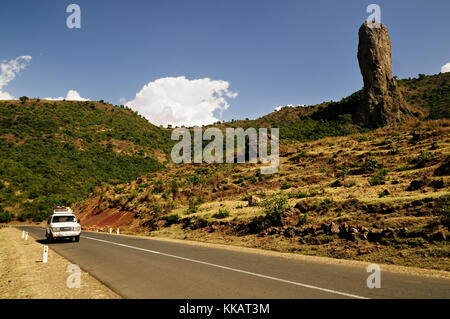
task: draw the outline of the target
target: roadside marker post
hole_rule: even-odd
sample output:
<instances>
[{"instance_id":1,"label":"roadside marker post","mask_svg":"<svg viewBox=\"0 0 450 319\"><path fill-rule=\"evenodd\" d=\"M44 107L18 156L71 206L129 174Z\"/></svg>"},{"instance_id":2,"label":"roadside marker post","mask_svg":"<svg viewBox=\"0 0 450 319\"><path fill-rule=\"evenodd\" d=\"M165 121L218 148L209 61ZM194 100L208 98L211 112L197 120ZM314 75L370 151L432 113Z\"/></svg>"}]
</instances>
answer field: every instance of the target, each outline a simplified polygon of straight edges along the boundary
<instances>
[{"instance_id":1,"label":"roadside marker post","mask_svg":"<svg viewBox=\"0 0 450 319\"><path fill-rule=\"evenodd\" d=\"M25 232L25 239L27 242L28 238L28 232Z\"/></svg>"},{"instance_id":2,"label":"roadside marker post","mask_svg":"<svg viewBox=\"0 0 450 319\"><path fill-rule=\"evenodd\" d=\"M22 234L22 239L26 238L25 237L25 232L23 229Z\"/></svg>"},{"instance_id":3,"label":"roadside marker post","mask_svg":"<svg viewBox=\"0 0 450 319\"><path fill-rule=\"evenodd\" d=\"M120 234L119 229L118 227L117 229L117 235L119 235Z\"/></svg>"},{"instance_id":4,"label":"roadside marker post","mask_svg":"<svg viewBox=\"0 0 450 319\"><path fill-rule=\"evenodd\" d=\"M112 234L112 228L109 228L109 233Z\"/></svg>"},{"instance_id":5,"label":"roadside marker post","mask_svg":"<svg viewBox=\"0 0 450 319\"><path fill-rule=\"evenodd\" d=\"M43 258L42 262L45 263L47 263L48 259L48 246L44 246L43 249Z\"/></svg>"}]
</instances>

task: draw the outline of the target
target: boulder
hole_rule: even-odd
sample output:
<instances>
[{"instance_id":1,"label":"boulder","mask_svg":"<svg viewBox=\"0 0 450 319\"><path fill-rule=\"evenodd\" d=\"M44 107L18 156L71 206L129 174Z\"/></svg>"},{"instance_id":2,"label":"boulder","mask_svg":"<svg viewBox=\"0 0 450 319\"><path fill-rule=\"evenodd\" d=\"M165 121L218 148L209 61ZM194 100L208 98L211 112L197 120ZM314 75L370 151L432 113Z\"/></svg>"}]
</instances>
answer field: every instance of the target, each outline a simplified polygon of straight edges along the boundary
<instances>
[{"instance_id":1,"label":"boulder","mask_svg":"<svg viewBox=\"0 0 450 319\"><path fill-rule=\"evenodd\" d=\"M338 180L337 180L331 184L331 187L335 188L338 187L342 187L343 185L342 181Z\"/></svg>"},{"instance_id":2,"label":"boulder","mask_svg":"<svg viewBox=\"0 0 450 319\"><path fill-rule=\"evenodd\" d=\"M377 229L372 229L368 234L367 236L369 241L375 242L379 242L382 238L382 231Z\"/></svg>"},{"instance_id":3,"label":"boulder","mask_svg":"<svg viewBox=\"0 0 450 319\"><path fill-rule=\"evenodd\" d=\"M295 208L299 210L303 214L308 212L309 208L308 204L304 201L301 201L296 203Z\"/></svg>"},{"instance_id":4,"label":"boulder","mask_svg":"<svg viewBox=\"0 0 450 319\"><path fill-rule=\"evenodd\" d=\"M263 200L259 197L255 195L251 195L248 200L248 205L251 206L258 206L262 201Z\"/></svg>"},{"instance_id":5,"label":"boulder","mask_svg":"<svg viewBox=\"0 0 450 319\"><path fill-rule=\"evenodd\" d=\"M427 179L424 179L420 180L415 180L411 181L410 185L407 189L407 191L413 191L418 190L424 187L428 184L428 180Z\"/></svg>"},{"instance_id":6,"label":"boulder","mask_svg":"<svg viewBox=\"0 0 450 319\"><path fill-rule=\"evenodd\" d=\"M442 231L444 230L440 230L432 234L432 239L435 241L445 241L446 239L446 232Z\"/></svg>"},{"instance_id":7,"label":"boulder","mask_svg":"<svg viewBox=\"0 0 450 319\"><path fill-rule=\"evenodd\" d=\"M333 222L329 225L328 230L328 232L331 234L339 234L341 230L340 229L339 225Z\"/></svg>"}]
</instances>

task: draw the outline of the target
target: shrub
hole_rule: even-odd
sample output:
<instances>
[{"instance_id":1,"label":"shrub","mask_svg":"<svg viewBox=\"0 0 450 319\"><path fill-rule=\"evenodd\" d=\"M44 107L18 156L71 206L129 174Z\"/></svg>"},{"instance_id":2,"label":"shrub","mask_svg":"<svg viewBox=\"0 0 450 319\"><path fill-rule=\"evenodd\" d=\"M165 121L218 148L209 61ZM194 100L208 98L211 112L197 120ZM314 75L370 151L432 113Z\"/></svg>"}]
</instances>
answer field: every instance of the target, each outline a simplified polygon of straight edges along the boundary
<instances>
[{"instance_id":1,"label":"shrub","mask_svg":"<svg viewBox=\"0 0 450 319\"><path fill-rule=\"evenodd\" d=\"M199 205L197 201L198 200L190 199L189 201L189 205L187 210L186 213L191 214L196 213L198 211L198 207Z\"/></svg>"},{"instance_id":2,"label":"shrub","mask_svg":"<svg viewBox=\"0 0 450 319\"><path fill-rule=\"evenodd\" d=\"M211 216L212 218L221 219L228 217L229 217L230 213L225 209L219 209L219 211Z\"/></svg>"},{"instance_id":3,"label":"shrub","mask_svg":"<svg viewBox=\"0 0 450 319\"><path fill-rule=\"evenodd\" d=\"M306 212L305 214L301 214L298 219L297 226L301 226L305 224L306 224L306 223L308 219L308 215Z\"/></svg>"},{"instance_id":4,"label":"shrub","mask_svg":"<svg viewBox=\"0 0 450 319\"><path fill-rule=\"evenodd\" d=\"M415 158L410 161L410 164L414 164L415 166L415 168L423 168L429 163L433 160L432 154L429 152L421 151L421 153Z\"/></svg>"},{"instance_id":5,"label":"shrub","mask_svg":"<svg viewBox=\"0 0 450 319\"><path fill-rule=\"evenodd\" d=\"M377 160L369 157L370 158L366 158L364 163L363 166L364 169L369 172L373 172L377 169L381 167Z\"/></svg>"},{"instance_id":6,"label":"shrub","mask_svg":"<svg viewBox=\"0 0 450 319\"><path fill-rule=\"evenodd\" d=\"M385 190L381 192L378 194L379 198L382 198L389 195L390 194L388 190L386 188Z\"/></svg>"},{"instance_id":7,"label":"shrub","mask_svg":"<svg viewBox=\"0 0 450 319\"><path fill-rule=\"evenodd\" d=\"M29 98L27 96L23 96L19 98L19 99L23 105Z\"/></svg>"},{"instance_id":8,"label":"shrub","mask_svg":"<svg viewBox=\"0 0 450 319\"><path fill-rule=\"evenodd\" d=\"M188 176L186 179L188 182L195 186L201 185L200 184L202 179L199 175L195 174L194 175Z\"/></svg>"},{"instance_id":9,"label":"shrub","mask_svg":"<svg viewBox=\"0 0 450 319\"><path fill-rule=\"evenodd\" d=\"M0 223L7 223L11 221L12 219L12 214L10 212L6 211L0 210Z\"/></svg>"},{"instance_id":10,"label":"shrub","mask_svg":"<svg viewBox=\"0 0 450 319\"><path fill-rule=\"evenodd\" d=\"M350 188L356 185L356 182L354 181L349 181L345 183L344 186L344 187L349 188Z\"/></svg>"},{"instance_id":11,"label":"shrub","mask_svg":"<svg viewBox=\"0 0 450 319\"><path fill-rule=\"evenodd\" d=\"M163 192L163 183L161 179L159 179L155 181L153 185L153 190L151 191L155 194L159 194Z\"/></svg>"},{"instance_id":12,"label":"shrub","mask_svg":"<svg viewBox=\"0 0 450 319\"><path fill-rule=\"evenodd\" d=\"M356 141L361 142L366 141L370 141L370 138L366 136L362 135L356 139L358 140Z\"/></svg>"},{"instance_id":13,"label":"shrub","mask_svg":"<svg viewBox=\"0 0 450 319\"><path fill-rule=\"evenodd\" d=\"M275 214L279 215L287 211L290 207L288 203L288 198L284 193L280 193L280 194L272 196L263 201L263 205L267 214Z\"/></svg>"},{"instance_id":14,"label":"shrub","mask_svg":"<svg viewBox=\"0 0 450 319\"><path fill-rule=\"evenodd\" d=\"M174 213L167 215L165 219L167 221L167 225L169 225L167 226L178 223L180 219L180 216L178 214Z\"/></svg>"},{"instance_id":15,"label":"shrub","mask_svg":"<svg viewBox=\"0 0 450 319\"><path fill-rule=\"evenodd\" d=\"M318 212L325 212L329 211L333 204L334 204L334 200L333 199L325 198L324 200L320 201L316 208Z\"/></svg>"},{"instance_id":16,"label":"shrub","mask_svg":"<svg viewBox=\"0 0 450 319\"><path fill-rule=\"evenodd\" d=\"M172 194L172 200L175 200L177 194L179 190L180 184L175 180L171 180L169 184L169 189Z\"/></svg>"},{"instance_id":17,"label":"shrub","mask_svg":"<svg viewBox=\"0 0 450 319\"><path fill-rule=\"evenodd\" d=\"M385 181L388 171L387 169L380 169L375 172L370 181L370 185L372 186L381 185L385 183Z\"/></svg>"},{"instance_id":18,"label":"shrub","mask_svg":"<svg viewBox=\"0 0 450 319\"><path fill-rule=\"evenodd\" d=\"M289 183L286 182L282 184L281 189L283 190L288 189L292 187L292 185L293 184Z\"/></svg>"}]
</instances>

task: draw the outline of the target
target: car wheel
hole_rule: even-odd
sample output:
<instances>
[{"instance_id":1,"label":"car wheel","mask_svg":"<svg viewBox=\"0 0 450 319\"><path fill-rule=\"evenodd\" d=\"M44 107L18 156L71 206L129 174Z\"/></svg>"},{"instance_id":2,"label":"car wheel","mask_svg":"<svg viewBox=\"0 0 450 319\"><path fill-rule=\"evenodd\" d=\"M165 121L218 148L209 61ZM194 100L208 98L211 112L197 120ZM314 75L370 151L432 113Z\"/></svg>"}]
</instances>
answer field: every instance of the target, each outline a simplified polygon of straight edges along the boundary
<instances>
[{"instance_id":1,"label":"car wheel","mask_svg":"<svg viewBox=\"0 0 450 319\"><path fill-rule=\"evenodd\" d=\"M74 236L75 242L79 242L80 238L80 236L76 236L75 238Z\"/></svg>"}]
</instances>

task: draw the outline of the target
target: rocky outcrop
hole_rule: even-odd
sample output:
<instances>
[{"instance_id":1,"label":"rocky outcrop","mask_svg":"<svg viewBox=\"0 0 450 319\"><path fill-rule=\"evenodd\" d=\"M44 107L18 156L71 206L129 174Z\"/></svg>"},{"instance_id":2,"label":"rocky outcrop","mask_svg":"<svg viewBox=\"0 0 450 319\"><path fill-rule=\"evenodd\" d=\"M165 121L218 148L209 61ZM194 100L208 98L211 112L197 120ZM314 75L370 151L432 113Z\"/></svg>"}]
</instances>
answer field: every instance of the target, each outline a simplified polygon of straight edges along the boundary
<instances>
[{"instance_id":1,"label":"rocky outcrop","mask_svg":"<svg viewBox=\"0 0 450 319\"><path fill-rule=\"evenodd\" d=\"M362 102L356 112L356 121L364 126L374 128L386 125L392 125L407 120L411 115L392 75L391 44L387 28L382 24L378 27L371 27L365 22L359 29L358 61L364 82L364 86Z\"/></svg>"}]
</instances>

